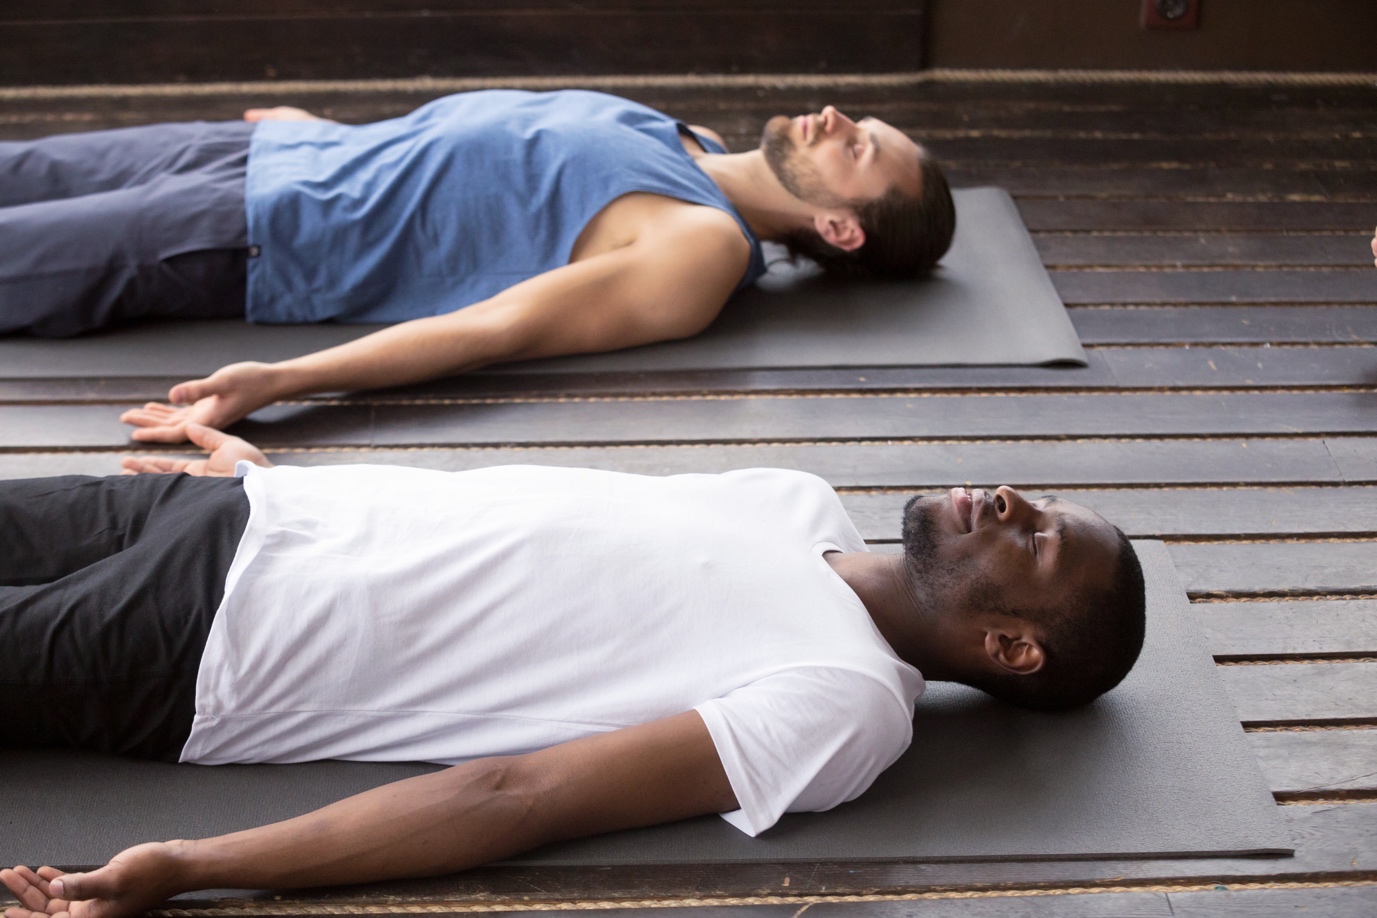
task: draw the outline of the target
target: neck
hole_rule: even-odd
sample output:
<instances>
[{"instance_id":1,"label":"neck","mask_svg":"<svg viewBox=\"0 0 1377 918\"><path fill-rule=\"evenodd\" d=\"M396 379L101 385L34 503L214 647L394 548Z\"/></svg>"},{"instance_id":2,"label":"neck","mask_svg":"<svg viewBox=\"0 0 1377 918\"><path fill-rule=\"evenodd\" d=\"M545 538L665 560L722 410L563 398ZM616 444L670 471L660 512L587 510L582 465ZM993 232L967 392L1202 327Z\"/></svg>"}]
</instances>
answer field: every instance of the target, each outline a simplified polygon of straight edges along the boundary
<instances>
[{"instance_id":1,"label":"neck","mask_svg":"<svg viewBox=\"0 0 1377 918\"><path fill-rule=\"evenodd\" d=\"M747 152L732 154L704 155L696 158L697 163L718 186L757 236L763 240L777 241L792 231L811 226L813 213L808 206L785 189L766 161L762 151L758 149Z\"/></svg>"},{"instance_id":2,"label":"neck","mask_svg":"<svg viewBox=\"0 0 1377 918\"><path fill-rule=\"evenodd\" d=\"M951 639L935 610L925 608L914 593L906 573L903 555L865 552L830 552L825 557L834 570L860 598L883 638L902 659L918 668L927 680L953 680L958 675L952 664Z\"/></svg>"}]
</instances>

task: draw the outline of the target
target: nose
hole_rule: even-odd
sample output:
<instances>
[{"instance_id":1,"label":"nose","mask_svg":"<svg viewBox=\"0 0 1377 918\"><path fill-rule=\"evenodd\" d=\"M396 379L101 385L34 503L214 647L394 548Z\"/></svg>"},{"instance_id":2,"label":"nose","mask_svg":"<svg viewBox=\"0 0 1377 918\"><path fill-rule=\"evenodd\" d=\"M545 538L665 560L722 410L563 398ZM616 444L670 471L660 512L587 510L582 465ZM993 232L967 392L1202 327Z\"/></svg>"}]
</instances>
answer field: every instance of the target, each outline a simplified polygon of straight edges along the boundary
<instances>
[{"instance_id":1,"label":"nose","mask_svg":"<svg viewBox=\"0 0 1377 918\"><path fill-rule=\"evenodd\" d=\"M854 132L857 128L856 123L842 113L835 106L829 105L823 108L821 112L821 118L829 134L838 131Z\"/></svg>"},{"instance_id":2,"label":"nose","mask_svg":"<svg viewBox=\"0 0 1377 918\"><path fill-rule=\"evenodd\" d=\"M997 516L1002 523L1017 525L1024 525L1035 524L1039 511L1028 502L1018 491L1008 486L999 486L994 493L994 503Z\"/></svg>"}]
</instances>

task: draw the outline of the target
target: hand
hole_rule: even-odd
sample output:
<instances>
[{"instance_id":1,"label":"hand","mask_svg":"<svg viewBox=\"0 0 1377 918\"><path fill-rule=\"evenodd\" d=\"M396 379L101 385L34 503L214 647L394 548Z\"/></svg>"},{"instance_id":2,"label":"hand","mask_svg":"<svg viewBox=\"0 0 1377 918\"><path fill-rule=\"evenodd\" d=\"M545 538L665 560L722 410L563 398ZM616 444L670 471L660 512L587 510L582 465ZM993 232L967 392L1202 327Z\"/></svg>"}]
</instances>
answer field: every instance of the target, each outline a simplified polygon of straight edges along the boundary
<instances>
[{"instance_id":1,"label":"hand","mask_svg":"<svg viewBox=\"0 0 1377 918\"><path fill-rule=\"evenodd\" d=\"M139 914L184 890L178 879L179 872L174 843L151 843L130 848L115 856L106 866L85 874L66 874L55 868L44 866L35 871L23 866L0 871L0 880L21 903L4 911L5 918L123 918Z\"/></svg>"},{"instance_id":2,"label":"hand","mask_svg":"<svg viewBox=\"0 0 1377 918\"><path fill-rule=\"evenodd\" d=\"M174 404L148 403L141 408L124 412L119 420L138 428L131 432L131 439L143 442L179 443L187 440L186 425L194 423L220 429L273 402L277 397L273 384L274 377L271 365L248 362L228 365L206 378L182 383L170 389L169 400Z\"/></svg>"},{"instance_id":3,"label":"hand","mask_svg":"<svg viewBox=\"0 0 1377 918\"><path fill-rule=\"evenodd\" d=\"M326 120L310 113L302 109L288 106L277 106L269 108L252 108L245 111L243 119L249 122L272 121L322 121Z\"/></svg>"},{"instance_id":4,"label":"hand","mask_svg":"<svg viewBox=\"0 0 1377 918\"><path fill-rule=\"evenodd\" d=\"M209 451L209 455L203 459L191 459L155 456L127 456L122 459L122 474L128 475L144 473L184 473L194 476L219 477L233 477L237 462L244 460L265 468L272 465L259 449L241 438L229 435L200 424L191 423L186 426L186 432L191 442Z\"/></svg>"}]
</instances>

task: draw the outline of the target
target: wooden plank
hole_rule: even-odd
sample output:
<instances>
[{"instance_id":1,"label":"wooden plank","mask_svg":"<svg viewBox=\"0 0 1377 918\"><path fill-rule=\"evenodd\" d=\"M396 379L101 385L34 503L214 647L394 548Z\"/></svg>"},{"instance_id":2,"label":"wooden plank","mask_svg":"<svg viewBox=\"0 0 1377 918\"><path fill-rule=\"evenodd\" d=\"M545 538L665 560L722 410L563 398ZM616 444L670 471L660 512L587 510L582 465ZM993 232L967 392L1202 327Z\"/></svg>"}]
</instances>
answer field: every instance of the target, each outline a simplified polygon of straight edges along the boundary
<instances>
[{"instance_id":1,"label":"wooden plank","mask_svg":"<svg viewBox=\"0 0 1377 918\"><path fill-rule=\"evenodd\" d=\"M1015 441L996 443L876 445L817 445L649 447L479 448L466 449L288 450L273 453L274 461L296 464L391 463L451 471L505 464L530 464L599 468L643 474L671 474L762 467L794 468L819 475L837 487L910 488L944 488L958 485L1003 483L1022 488L1057 491L1066 486L1098 487L1144 484L1276 484L1338 482L1338 470L1323 440L1297 438L1278 440L1135 440L1074 443L1054 441ZM41 474L47 460L0 453L0 473L5 477Z\"/></svg>"},{"instance_id":2,"label":"wooden plank","mask_svg":"<svg viewBox=\"0 0 1377 918\"><path fill-rule=\"evenodd\" d=\"M1377 303L1377 273L1370 264L1358 268L1321 268L1306 270L1269 269L1125 270L1064 270L1049 272L1053 283L1065 304L1169 303Z\"/></svg>"},{"instance_id":3,"label":"wooden plank","mask_svg":"<svg viewBox=\"0 0 1377 918\"><path fill-rule=\"evenodd\" d=\"M978 132L973 135L929 137L929 145L939 159L961 164L976 163L1075 165L1108 162L1135 164L1179 163L1199 166L1234 167L1313 168L1318 165L1356 164L1361 168L1370 168L1374 162L1372 143L1367 137L1346 138L1318 135L1304 137L1247 135L1224 130L1209 136L1138 135L1133 132L1110 136L1072 135L1068 132ZM923 124L898 122L895 126L921 135Z\"/></svg>"},{"instance_id":4,"label":"wooden plank","mask_svg":"<svg viewBox=\"0 0 1377 918\"><path fill-rule=\"evenodd\" d=\"M1031 230L1087 231L1124 230L1139 232L1146 230L1252 230L1274 232L1278 230L1345 230L1351 232L1372 222L1373 205L1344 202L1263 202L1140 200L1061 200L1021 199L1017 203L1026 226Z\"/></svg>"},{"instance_id":5,"label":"wooden plank","mask_svg":"<svg viewBox=\"0 0 1377 918\"><path fill-rule=\"evenodd\" d=\"M395 446L471 444L639 443L878 439L962 439L1057 436L1266 435L1377 433L1377 392L1312 393L1118 394L986 396L976 400L963 395L839 397L824 396L612 401L535 402L441 406L380 405L373 409L374 422L366 435L357 408L332 406L305 410L310 427L276 425L262 432L265 445L305 444ZM52 437L51 420L68 409L0 408L0 443L24 444L19 412L43 413L44 437ZM70 445L43 439L37 445ZM331 420L337 412L346 419L339 424Z\"/></svg>"},{"instance_id":6,"label":"wooden plank","mask_svg":"<svg viewBox=\"0 0 1377 918\"><path fill-rule=\"evenodd\" d=\"M818 913L817 918L959 918L1013 918L1020 915L1030 918L1154 918L1173 915L1166 893L1145 891L1089 894L1060 894L979 898L937 898L913 901L820 902L807 907L807 914ZM735 918L733 912L711 918ZM799 910L795 908L779 918L787 918ZM647 913L637 918L658 918ZM685 918L699 918L695 913Z\"/></svg>"},{"instance_id":7,"label":"wooden plank","mask_svg":"<svg viewBox=\"0 0 1377 918\"><path fill-rule=\"evenodd\" d=\"M958 390L977 388L1032 389L1094 388L1113 387L1114 379L1097 351L1087 351L1088 366L1015 367L1011 366L753 370L613 373L473 373L390 390L376 390L356 397L382 401L415 398L552 397L575 395L639 395L725 393L761 391L795 392L836 391ZM165 399L170 388L184 377L0 377L0 402L46 403L95 401L115 403Z\"/></svg>"},{"instance_id":8,"label":"wooden plank","mask_svg":"<svg viewBox=\"0 0 1377 918\"><path fill-rule=\"evenodd\" d=\"M817 913L818 918L1005 918L1147 918L1164 914L1183 918L1252 918L1285 914L1316 914L1331 918L1370 918L1377 909L1377 885L1298 888L1230 890L1226 887L1208 891L1070 892L1051 892L1038 895L936 898L917 900L881 900L817 903L807 907L808 914ZM798 911L795 906L696 906L683 909L688 918L784 918ZM598 918L654 918L651 908L594 912ZM554 911L556 916L574 916L576 911Z\"/></svg>"},{"instance_id":9,"label":"wooden plank","mask_svg":"<svg viewBox=\"0 0 1377 918\"><path fill-rule=\"evenodd\" d=\"M1260 537L1286 535L1377 535L1377 487L1304 487L1287 488L1202 488L1058 489L1058 495L1093 509L1135 538L1206 537ZM937 494L941 491L886 491L843 493L842 502L867 541L896 540L900 537L900 514L905 502L917 493ZM1246 603L1250 607L1266 604Z\"/></svg>"},{"instance_id":10,"label":"wooden plank","mask_svg":"<svg viewBox=\"0 0 1377 918\"><path fill-rule=\"evenodd\" d=\"M1007 483L1015 487L1056 491L1068 486L1095 487L1141 484L1266 484L1339 482L1339 472L1322 439L1274 440L1141 440L1088 442L1020 441L997 443L886 445L801 445L755 446L414 449L315 449L271 452L274 462L313 465L367 462L459 471L505 464L528 464L599 468L643 474L671 474L762 467L794 468L819 475L838 487L895 488L945 488L959 485ZM94 452L0 452L0 478L31 477L53 474L105 474L118 469L118 450ZM172 449L150 450L131 443L129 452L189 454Z\"/></svg>"},{"instance_id":11,"label":"wooden plank","mask_svg":"<svg viewBox=\"0 0 1377 918\"><path fill-rule=\"evenodd\" d=\"M1068 312L1084 345L1185 343L1196 344L1269 343L1377 343L1377 306L1174 306L1122 307L1072 307Z\"/></svg>"},{"instance_id":12,"label":"wooden plank","mask_svg":"<svg viewBox=\"0 0 1377 918\"><path fill-rule=\"evenodd\" d=\"M1370 345L1320 346L1153 346L1115 346L1088 348L1089 367L924 367L835 370L824 369L595 374L470 374L392 390L361 392L346 399L368 403L422 399L723 394L758 393L1039 390L1136 388L1173 389L1260 387L1369 387L1376 381L1377 347ZM115 404L160 400L181 377L50 378L0 378L0 404L102 403Z\"/></svg>"},{"instance_id":13,"label":"wooden plank","mask_svg":"<svg viewBox=\"0 0 1377 918\"><path fill-rule=\"evenodd\" d=\"M1266 346L1215 347L1105 347L1092 352L1105 361L1119 385L1130 387L1300 386L1369 386L1377 381L1377 347L1369 345L1333 346Z\"/></svg>"},{"instance_id":14,"label":"wooden plank","mask_svg":"<svg viewBox=\"0 0 1377 918\"><path fill-rule=\"evenodd\" d=\"M1110 436L1245 436L1377 433L1377 392L1305 392L1131 393L987 395L977 399L957 394L838 396L772 396L562 400L412 404L276 406L256 413L243 432L264 447L315 446L394 446L717 443L816 440L951 440ZM87 405L0 405L0 449L120 447L128 442L129 429L118 422L119 406Z\"/></svg>"},{"instance_id":15,"label":"wooden plank","mask_svg":"<svg viewBox=\"0 0 1377 918\"><path fill-rule=\"evenodd\" d=\"M1270 233L1152 234L1093 235L1081 233L1039 233L1033 237L1045 264L1050 267L1142 265L1176 267L1229 265L1238 266L1297 265L1371 267L1371 253L1360 234L1274 234Z\"/></svg>"},{"instance_id":16,"label":"wooden plank","mask_svg":"<svg viewBox=\"0 0 1377 918\"><path fill-rule=\"evenodd\" d=\"M1377 729L1351 729L1295 732L1257 732L1248 734L1249 743L1256 754L1273 793L1291 795L1321 795L1327 792L1377 789Z\"/></svg>"},{"instance_id":17,"label":"wooden plank","mask_svg":"<svg viewBox=\"0 0 1377 918\"><path fill-rule=\"evenodd\" d=\"M1124 134L1181 137L1213 136L1225 132L1234 135L1264 139L1275 137L1326 135L1338 137L1377 133L1377 107L1307 108L1274 109L1253 107L1231 111L1225 119L1220 112L1193 106L1168 111L1125 103L1075 104L985 104L921 106L909 97L901 96L866 107L866 113L885 118L895 118L907 113L920 114L922 128L931 131L995 132L1019 130L1062 134L1112 136ZM744 104L737 111L752 111Z\"/></svg>"},{"instance_id":18,"label":"wooden plank","mask_svg":"<svg viewBox=\"0 0 1377 918\"><path fill-rule=\"evenodd\" d=\"M1204 602L1195 604L1215 658L1223 660L1246 658L1302 656L1377 656L1377 600L1302 600L1259 602Z\"/></svg>"},{"instance_id":19,"label":"wooden plank","mask_svg":"<svg viewBox=\"0 0 1377 918\"><path fill-rule=\"evenodd\" d=\"M1354 482L1377 480L1377 444L1367 438L1336 438L1326 443L1327 449L1345 481Z\"/></svg>"},{"instance_id":20,"label":"wooden plank","mask_svg":"<svg viewBox=\"0 0 1377 918\"><path fill-rule=\"evenodd\" d=\"M1377 885L1364 885L1352 887L1287 889L1256 889L1234 890L1224 888L1211 891L1173 892L1167 895L1176 918L1259 918L1269 916L1313 914L1333 918L1368 918L1377 912Z\"/></svg>"},{"instance_id":21,"label":"wooden plank","mask_svg":"<svg viewBox=\"0 0 1377 918\"><path fill-rule=\"evenodd\" d=\"M787 864L662 866L641 868L610 868L593 872L577 868L487 868L438 879L313 891L308 899L287 894L264 903L265 912L324 902L335 907L404 901L415 905L461 903L484 905L529 903L547 906L551 901L587 899L618 900L681 897L700 899L731 896L871 895L960 889L1002 891L1100 883L1113 886L1160 881L1217 884L1263 880L1367 879L1377 868L1377 803L1280 807L1278 814L1298 843L1296 857L1151 860L971 863L801 863ZM178 902L184 908L199 908L209 903L190 898ZM233 904L244 908L253 900L240 900Z\"/></svg>"},{"instance_id":22,"label":"wooden plank","mask_svg":"<svg viewBox=\"0 0 1377 918\"><path fill-rule=\"evenodd\" d=\"M1116 196L1120 197L1185 195L1215 197L1225 188L1229 194L1264 196L1272 200L1289 196L1310 197L1343 194L1372 194L1377 191L1377 173L1361 168L1341 168L1339 163L1307 163L1304 168L1275 169L1260 167L1215 166L1182 163L1138 163L1120 164L1112 161L1074 165L1018 163L987 163L971 160L946 164L948 176L955 187L990 185L1001 186L1017 196ZM751 136L743 133L738 142L750 145Z\"/></svg>"},{"instance_id":23,"label":"wooden plank","mask_svg":"<svg viewBox=\"0 0 1377 918\"><path fill-rule=\"evenodd\" d=\"M1219 673L1243 723L1257 725L1281 725L1361 722L1366 723L1377 720L1377 663L1354 662L1221 665Z\"/></svg>"},{"instance_id":24,"label":"wooden plank","mask_svg":"<svg viewBox=\"0 0 1377 918\"><path fill-rule=\"evenodd\" d=\"M1193 594L1308 593L1377 592L1377 541L1311 542L1187 543L1168 544L1168 548L1188 591Z\"/></svg>"}]
</instances>

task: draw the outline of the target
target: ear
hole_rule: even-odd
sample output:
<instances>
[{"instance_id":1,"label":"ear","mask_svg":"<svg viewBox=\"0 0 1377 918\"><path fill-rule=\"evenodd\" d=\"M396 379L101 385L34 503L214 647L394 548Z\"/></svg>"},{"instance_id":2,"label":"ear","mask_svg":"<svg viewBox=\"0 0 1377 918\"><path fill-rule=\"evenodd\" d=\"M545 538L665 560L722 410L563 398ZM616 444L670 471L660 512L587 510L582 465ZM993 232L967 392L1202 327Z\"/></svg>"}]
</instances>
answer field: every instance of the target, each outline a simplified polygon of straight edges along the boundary
<instances>
[{"instance_id":1,"label":"ear","mask_svg":"<svg viewBox=\"0 0 1377 918\"><path fill-rule=\"evenodd\" d=\"M986 628L984 644L986 654L998 668L1016 675L1030 675L1039 671L1045 663L1045 653L1038 638L1027 623L1016 620L1011 624L994 626Z\"/></svg>"},{"instance_id":2,"label":"ear","mask_svg":"<svg viewBox=\"0 0 1377 918\"><path fill-rule=\"evenodd\" d=\"M858 249L865 243L865 233L855 216L846 211L824 211L813 216L814 228L825 242L844 251L850 252Z\"/></svg>"}]
</instances>

